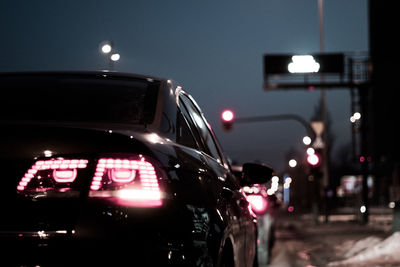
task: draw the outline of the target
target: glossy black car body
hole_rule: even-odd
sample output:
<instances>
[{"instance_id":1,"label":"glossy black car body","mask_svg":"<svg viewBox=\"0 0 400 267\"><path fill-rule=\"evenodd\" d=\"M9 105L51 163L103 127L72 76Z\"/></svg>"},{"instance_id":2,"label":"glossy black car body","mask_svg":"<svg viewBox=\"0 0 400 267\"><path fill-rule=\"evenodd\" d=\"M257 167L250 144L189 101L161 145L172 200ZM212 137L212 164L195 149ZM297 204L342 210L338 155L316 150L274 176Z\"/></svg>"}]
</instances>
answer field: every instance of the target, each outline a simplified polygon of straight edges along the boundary
<instances>
[{"instance_id":1,"label":"glossy black car body","mask_svg":"<svg viewBox=\"0 0 400 267\"><path fill-rule=\"evenodd\" d=\"M2 260L16 266L96 266L100 265L115 266L159 266L163 265L208 266L256 266L256 217L252 213L240 187L241 183L234 175L210 127L196 103L184 90L173 81L128 74L100 72L48 72L44 73L18 73L0 74L1 103L0 108L0 162L1 178L0 211L0 241ZM261 183L269 179L268 169L257 169L257 174L242 180L244 184Z\"/></svg>"}]
</instances>

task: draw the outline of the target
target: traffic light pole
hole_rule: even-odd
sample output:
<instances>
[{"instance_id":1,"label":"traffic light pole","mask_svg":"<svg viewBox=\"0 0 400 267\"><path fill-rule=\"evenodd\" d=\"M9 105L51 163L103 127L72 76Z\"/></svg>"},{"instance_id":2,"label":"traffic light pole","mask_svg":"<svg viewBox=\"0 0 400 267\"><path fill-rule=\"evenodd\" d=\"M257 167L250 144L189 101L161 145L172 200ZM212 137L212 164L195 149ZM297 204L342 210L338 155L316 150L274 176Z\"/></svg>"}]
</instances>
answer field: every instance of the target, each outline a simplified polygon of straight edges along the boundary
<instances>
[{"instance_id":1,"label":"traffic light pole","mask_svg":"<svg viewBox=\"0 0 400 267\"><path fill-rule=\"evenodd\" d=\"M269 121L290 120L294 120L300 123L306 130L306 131L312 140L313 142L315 139L316 135L314 131L306 120L299 116L295 114L283 114L279 115L273 115L261 116L241 117L235 118L234 123L249 123L258 122Z\"/></svg>"}]
</instances>

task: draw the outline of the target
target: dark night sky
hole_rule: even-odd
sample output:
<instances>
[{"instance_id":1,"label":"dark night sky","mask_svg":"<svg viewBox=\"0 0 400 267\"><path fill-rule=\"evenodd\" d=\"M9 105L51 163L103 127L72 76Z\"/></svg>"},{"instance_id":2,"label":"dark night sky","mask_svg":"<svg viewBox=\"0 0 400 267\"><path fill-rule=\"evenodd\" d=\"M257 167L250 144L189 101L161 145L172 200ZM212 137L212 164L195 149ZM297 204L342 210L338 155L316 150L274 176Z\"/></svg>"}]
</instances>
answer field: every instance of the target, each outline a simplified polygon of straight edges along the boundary
<instances>
[{"instance_id":1,"label":"dark night sky","mask_svg":"<svg viewBox=\"0 0 400 267\"><path fill-rule=\"evenodd\" d=\"M258 124L237 125L231 133L223 132L218 118L222 108L232 107L239 116L267 115L295 113L309 121L320 98L319 91L284 91L263 92L262 58L264 53L288 53L299 54L319 52L319 36L317 0L208 0L204 1L170 0L113 1L93 0L78 1L44 0L33 1L2 0L0 4L0 71L45 70L98 70L107 68L107 60L99 51L99 43L112 39L122 59L116 64L116 70L171 78L178 81L199 103L226 151L233 158L242 161L262 160L279 169L283 166L285 153L291 148L300 148L305 131L300 124L292 121L283 121ZM368 21L366 0L324 0L325 52L341 52L368 51ZM349 92L345 90L336 90L327 93L328 109L331 116L336 149L350 142L350 105Z\"/></svg>"}]
</instances>

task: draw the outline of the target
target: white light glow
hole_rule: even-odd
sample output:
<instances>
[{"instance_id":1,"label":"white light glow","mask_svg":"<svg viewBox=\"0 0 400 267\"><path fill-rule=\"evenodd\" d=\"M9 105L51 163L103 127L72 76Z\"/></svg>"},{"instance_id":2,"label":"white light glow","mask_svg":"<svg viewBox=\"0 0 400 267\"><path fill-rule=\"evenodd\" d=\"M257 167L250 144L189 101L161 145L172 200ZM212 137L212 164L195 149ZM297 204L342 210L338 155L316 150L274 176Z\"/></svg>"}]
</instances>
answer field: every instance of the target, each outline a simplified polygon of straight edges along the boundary
<instances>
[{"instance_id":1,"label":"white light glow","mask_svg":"<svg viewBox=\"0 0 400 267\"><path fill-rule=\"evenodd\" d=\"M277 176L273 176L271 180L272 180L272 183L278 183L279 181L279 177Z\"/></svg>"},{"instance_id":2,"label":"white light glow","mask_svg":"<svg viewBox=\"0 0 400 267\"><path fill-rule=\"evenodd\" d=\"M310 137L309 136L305 136L303 139L303 143L306 145L310 145L312 141Z\"/></svg>"},{"instance_id":3,"label":"white light glow","mask_svg":"<svg viewBox=\"0 0 400 267\"><path fill-rule=\"evenodd\" d=\"M292 62L288 64L288 71L291 73L314 73L318 72L320 68L320 63L316 62L312 55L294 55L296 56L292 56Z\"/></svg>"},{"instance_id":4,"label":"white light glow","mask_svg":"<svg viewBox=\"0 0 400 267\"><path fill-rule=\"evenodd\" d=\"M308 148L306 152L307 152L307 155L311 155L315 154L315 152L314 148Z\"/></svg>"},{"instance_id":5,"label":"white light glow","mask_svg":"<svg viewBox=\"0 0 400 267\"><path fill-rule=\"evenodd\" d=\"M101 47L101 51L106 54L110 53L112 49L111 45L109 44L105 44Z\"/></svg>"},{"instance_id":6,"label":"white light glow","mask_svg":"<svg viewBox=\"0 0 400 267\"><path fill-rule=\"evenodd\" d=\"M43 153L45 157L51 157L53 154L53 152L49 150L45 150Z\"/></svg>"},{"instance_id":7,"label":"white light glow","mask_svg":"<svg viewBox=\"0 0 400 267\"><path fill-rule=\"evenodd\" d=\"M357 112L356 111L353 115L354 119L358 120L361 119L361 113Z\"/></svg>"},{"instance_id":8,"label":"white light glow","mask_svg":"<svg viewBox=\"0 0 400 267\"><path fill-rule=\"evenodd\" d=\"M110 58L112 61L118 61L120 58L120 54L116 53L114 54L112 54Z\"/></svg>"},{"instance_id":9,"label":"white light glow","mask_svg":"<svg viewBox=\"0 0 400 267\"><path fill-rule=\"evenodd\" d=\"M353 123L357 122L356 121L361 119L361 114L360 112L356 112L350 117L350 121Z\"/></svg>"},{"instance_id":10,"label":"white light glow","mask_svg":"<svg viewBox=\"0 0 400 267\"><path fill-rule=\"evenodd\" d=\"M365 206L361 206L360 208L360 212L363 213L367 212L366 211L366 207Z\"/></svg>"},{"instance_id":11,"label":"white light glow","mask_svg":"<svg viewBox=\"0 0 400 267\"><path fill-rule=\"evenodd\" d=\"M42 230L40 231L37 232L37 233L40 238L45 238L49 235L47 234L46 233L46 232Z\"/></svg>"},{"instance_id":12,"label":"white light glow","mask_svg":"<svg viewBox=\"0 0 400 267\"><path fill-rule=\"evenodd\" d=\"M291 161L290 159L288 163L289 165L289 166L293 168L297 166L297 161L295 159L291 159Z\"/></svg>"},{"instance_id":13,"label":"white light glow","mask_svg":"<svg viewBox=\"0 0 400 267\"><path fill-rule=\"evenodd\" d=\"M160 136L155 133L152 133L148 135L147 138L148 141L154 144L158 143L162 143L162 140Z\"/></svg>"},{"instance_id":14,"label":"white light glow","mask_svg":"<svg viewBox=\"0 0 400 267\"><path fill-rule=\"evenodd\" d=\"M274 183L271 185L271 189L274 191L277 191L279 187L279 184L278 183Z\"/></svg>"}]
</instances>

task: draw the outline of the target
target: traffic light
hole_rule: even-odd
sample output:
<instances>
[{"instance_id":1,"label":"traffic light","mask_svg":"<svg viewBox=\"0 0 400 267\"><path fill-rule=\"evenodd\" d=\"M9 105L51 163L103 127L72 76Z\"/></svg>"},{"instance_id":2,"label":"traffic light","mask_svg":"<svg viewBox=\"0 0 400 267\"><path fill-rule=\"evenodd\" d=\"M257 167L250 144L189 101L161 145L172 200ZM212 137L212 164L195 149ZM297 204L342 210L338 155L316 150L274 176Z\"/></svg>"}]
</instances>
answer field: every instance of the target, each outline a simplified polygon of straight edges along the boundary
<instances>
[{"instance_id":1,"label":"traffic light","mask_svg":"<svg viewBox=\"0 0 400 267\"><path fill-rule=\"evenodd\" d=\"M307 162L313 167L317 167L320 163L320 157L319 155L314 153L315 154L311 154L307 156Z\"/></svg>"},{"instance_id":2,"label":"traffic light","mask_svg":"<svg viewBox=\"0 0 400 267\"><path fill-rule=\"evenodd\" d=\"M315 150L314 153L309 153L307 156L307 161L309 165L310 175L311 176L315 179L318 179L322 177L321 162L321 151L316 152Z\"/></svg>"},{"instance_id":3,"label":"traffic light","mask_svg":"<svg viewBox=\"0 0 400 267\"><path fill-rule=\"evenodd\" d=\"M233 111L229 109L225 109L221 114L221 119L223 128L227 131L231 130L232 129L235 117L234 113Z\"/></svg>"}]
</instances>

